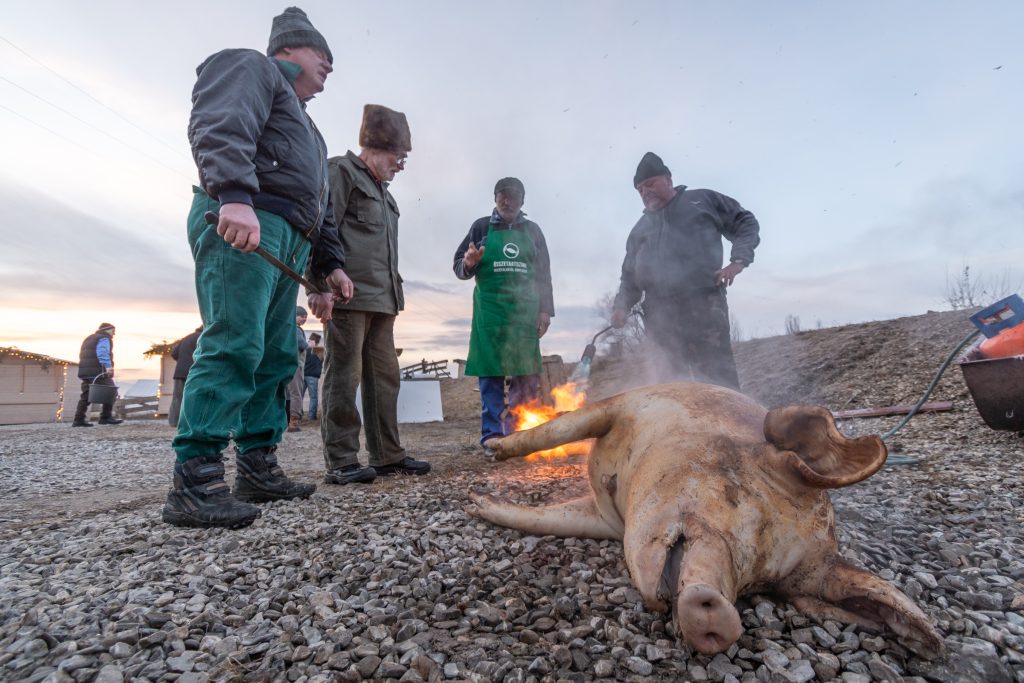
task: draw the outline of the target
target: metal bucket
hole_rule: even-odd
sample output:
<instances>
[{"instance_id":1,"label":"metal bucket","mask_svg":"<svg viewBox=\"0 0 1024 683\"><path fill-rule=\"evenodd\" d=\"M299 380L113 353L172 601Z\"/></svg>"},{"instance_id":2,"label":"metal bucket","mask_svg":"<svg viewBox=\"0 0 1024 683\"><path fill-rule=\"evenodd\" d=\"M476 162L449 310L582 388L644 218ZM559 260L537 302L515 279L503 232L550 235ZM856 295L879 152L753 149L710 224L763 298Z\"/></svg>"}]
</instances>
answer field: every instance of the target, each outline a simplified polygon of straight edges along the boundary
<instances>
[{"instance_id":1,"label":"metal bucket","mask_svg":"<svg viewBox=\"0 0 1024 683\"><path fill-rule=\"evenodd\" d=\"M976 345L961 358L960 365L966 383L977 408L985 423L990 427L997 430L1024 431L1024 356L990 359L981 358Z\"/></svg>"},{"instance_id":2,"label":"metal bucket","mask_svg":"<svg viewBox=\"0 0 1024 683\"><path fill-rule=\"evenodd\" d=\"M114 404L118 395L118 387L115 385L95 384L95 378L89 387L88 396L89 403L102 404Z\"/></svg>"}]
</instances>

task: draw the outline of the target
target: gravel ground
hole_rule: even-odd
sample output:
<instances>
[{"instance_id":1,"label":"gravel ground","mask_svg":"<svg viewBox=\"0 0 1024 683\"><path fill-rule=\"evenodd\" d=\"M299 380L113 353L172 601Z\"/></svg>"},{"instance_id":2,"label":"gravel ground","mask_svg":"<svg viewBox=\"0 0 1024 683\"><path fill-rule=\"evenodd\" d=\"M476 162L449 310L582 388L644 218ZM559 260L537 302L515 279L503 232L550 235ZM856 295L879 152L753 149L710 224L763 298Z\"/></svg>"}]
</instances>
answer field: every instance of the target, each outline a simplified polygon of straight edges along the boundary
<instances>
[{"instance_id":1,"label":"gravel ground","mask_svg":"<svg viewBox=\"0 0 1024 683\"><path fill-rule=\"evenodd\" d=\"M921 457L920 465L885 469L865 482L833 493L842 548L847 556L895 583L921 606L946 638L948 657L929 663L913 656L894 639L830 621L813 622L771 596L749 596L738 603L746 632L727 653L706 658L679 646L667 616L646 611L629 579L618 542L533 537L471 519L463 510L470 489L541 503L582 492L584 461L484 463L475 445L472 381L444 385L446 406L463 406L444 423L404 426L402 438L412 454L434 462L429 476L380 478L372 486L321 487L308 501L266 505L261 519L245 531L183 530L161 524L159 512L170 477L169 426L147 419L85 430L62 425L0 426L0 680L105 681L309 680L652 681L1024 681L1024 463L1019 435L989 430L961 395L953 412L918 416L892 443L898 450ZM886 386L924 387L938 361L898 358L875 383L866 375L844 385L842 371L806 390L831 407L866 407L847 399L858 386L874 401L901 393ZM845 327L759 345L737 349L745 382L782 356L786 343L808 348L875 339L869 329ZM296 479L316 482L322 469L317 432L310 427L287 436L279 455ZM845 422L847 433L885 431L896 418ZM938 401L964 391L952 379Z\"/></svg>"}]
</instances>

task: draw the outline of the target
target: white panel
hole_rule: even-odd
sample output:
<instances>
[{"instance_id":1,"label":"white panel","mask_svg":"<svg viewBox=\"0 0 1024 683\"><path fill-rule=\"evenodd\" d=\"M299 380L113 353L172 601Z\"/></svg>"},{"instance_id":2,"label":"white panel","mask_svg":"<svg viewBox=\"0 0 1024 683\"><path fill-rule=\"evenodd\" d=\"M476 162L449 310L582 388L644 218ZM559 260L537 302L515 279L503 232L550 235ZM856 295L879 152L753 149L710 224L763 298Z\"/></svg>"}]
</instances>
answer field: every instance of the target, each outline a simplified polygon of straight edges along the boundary
<instances>
[{"instance_id":1,"label":"white panel","mask_svg":"<svg viewBox=\"0 0 1024 683\"><path fill-rule=\"evenodd\" d=\"M407 423L438 422L443 421L443 415L439 380L412 380L401 382L398 403L398 420L400 424ZM357 409L362 417L362 404L361 393L357 391L356 401Z\"/></svg>"}]
</instances>

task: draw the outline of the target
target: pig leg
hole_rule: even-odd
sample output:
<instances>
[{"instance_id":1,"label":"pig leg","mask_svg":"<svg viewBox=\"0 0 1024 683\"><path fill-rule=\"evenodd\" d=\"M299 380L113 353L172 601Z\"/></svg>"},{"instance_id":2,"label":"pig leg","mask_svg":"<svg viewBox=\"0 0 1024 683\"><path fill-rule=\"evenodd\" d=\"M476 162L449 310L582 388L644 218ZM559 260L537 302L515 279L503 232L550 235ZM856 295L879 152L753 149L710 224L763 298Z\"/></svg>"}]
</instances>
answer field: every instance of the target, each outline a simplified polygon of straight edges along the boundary
<instances>
[{"instance_id":1,"label":"pig leg","mask_svg":"<svg viewBox=\"0 0 1024 683\"><path fill-rule=\"evenodd\" d=\"M469 514L499 525L520 530L531 534L600 539L621 539L621 534L604 520L598 511L594 497L590 495L558 504L541 507L519 505L503 502L489 496L471 495L471 505L466 509Z\"/></svg>"},{"instance_id":2,"label":"pig leg","mask_svg":"<svg viewBox=\"0 0 1024 683\"><path fill-rule=\"evenodd\" d=\"M724 540L720 536L710 534L691 541L681 538L673 547L666 562L664 581L673 594L673 617L678 633L689 646L702 654L711 655L727 650L742 634L742 623L733 602L736 596L732 569L733 563L731 554Z\"/></svg>"},{"instance_id":3,"label":"pig leg","mask_svg":"<svg viewBox=\"0 0 1024 683\"><path fill-rule=\"evenodd\" d=\"M484 445L495 450L495 460L500 461L515 457L525 456L535 452L552 449L558 446L590 438L601 437L611 429L615 415L613 399L609 399L562 415L548 422L531 429L515 433L499 439L488 440Z\"/></svg>"},{"instance_id":4,"label":"pig leg","mask_svg":"<svg viewBox=\"0 0 1024 683\"><path fill-rule=\"evenodd\" d=\"M838 553L816 558L814 569L798 584L783 588L782 592L791 598L796 607L809 615L824 619L828 618L855 623L880 631L888 629L895 633L908 648L925 658L934 658L943 652L943 641L928 619L910 599L895 587L874 574L849 564ZM798 570L795 575L803 574Z\"/></svg>"}]
</instances>

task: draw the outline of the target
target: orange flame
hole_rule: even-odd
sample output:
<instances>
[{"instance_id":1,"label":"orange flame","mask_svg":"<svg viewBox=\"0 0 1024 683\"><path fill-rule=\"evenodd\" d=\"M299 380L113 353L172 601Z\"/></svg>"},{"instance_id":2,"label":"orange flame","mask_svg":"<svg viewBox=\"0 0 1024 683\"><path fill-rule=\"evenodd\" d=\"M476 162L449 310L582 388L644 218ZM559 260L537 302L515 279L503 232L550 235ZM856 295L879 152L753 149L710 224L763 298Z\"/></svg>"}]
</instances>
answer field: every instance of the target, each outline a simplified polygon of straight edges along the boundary
<instances>
[{"instance_id":1,"label":"orange flame","mask_svg":"<svg viewBox=\"0 0 1024 683\"><path fill-rule=\"evenodd\" d=\"M563 413L573 411L583 406L586 401L586 393L582 387L570 382L553 388L550 393L554 405L546 405L537 400L512 408L512 414L516 417L515 431L522 431L536 427ZM572 455L589 454L590 446L588 442L569 443L549 450L535 452L528 457L532 459L536 456L547 459L562 458Z\"/></svg>"}]
</instances>

